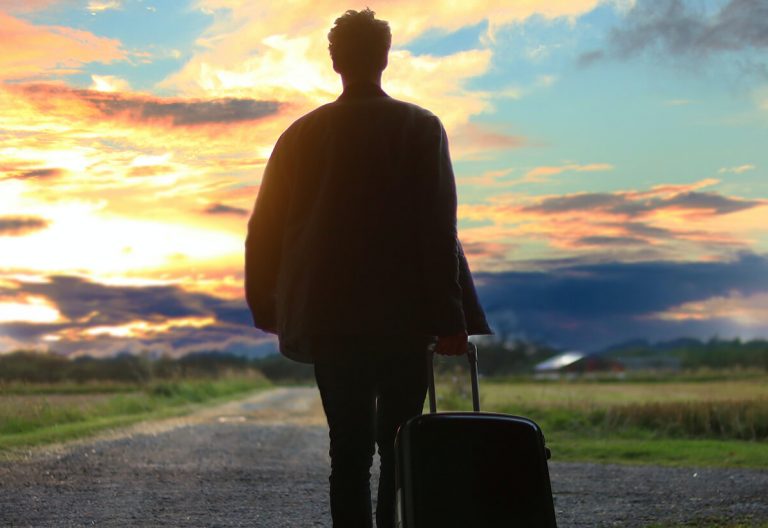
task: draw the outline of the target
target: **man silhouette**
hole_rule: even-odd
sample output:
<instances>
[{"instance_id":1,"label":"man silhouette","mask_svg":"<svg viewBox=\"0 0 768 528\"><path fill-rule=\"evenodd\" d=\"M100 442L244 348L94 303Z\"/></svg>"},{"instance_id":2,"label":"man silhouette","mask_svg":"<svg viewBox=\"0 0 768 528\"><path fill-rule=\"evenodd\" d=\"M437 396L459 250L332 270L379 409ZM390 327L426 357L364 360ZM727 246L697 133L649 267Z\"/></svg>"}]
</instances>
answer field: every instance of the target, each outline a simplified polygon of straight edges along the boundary
<instances>
[{"instance_id":1,"label":"man silhouette","mask_svg":"<svg viewBox=\"0 0 768 528\"><path fill-rule=\"evenodd\" d=\"M459 355L466 350L468 334L491 334L478 301L456 231L456 191L445 130L438 118L427 110L389 97L380 87L391 41L389 25L368 9L344 13L328 33L333 69L342 76L343 92L336 101L316 109L293 123L278 139L265 170L248 230L246 245L246 296L256 327L278 334L281 353L295 360L312 363L330 430L330 501L334 528L371 526L370 468L377 443L381 465L376 514L378 528L394 527L394 438L399 424L422 412L427 384L425 356L429 342L437 336L436 353Z\"/></svg>"}]
</instances>

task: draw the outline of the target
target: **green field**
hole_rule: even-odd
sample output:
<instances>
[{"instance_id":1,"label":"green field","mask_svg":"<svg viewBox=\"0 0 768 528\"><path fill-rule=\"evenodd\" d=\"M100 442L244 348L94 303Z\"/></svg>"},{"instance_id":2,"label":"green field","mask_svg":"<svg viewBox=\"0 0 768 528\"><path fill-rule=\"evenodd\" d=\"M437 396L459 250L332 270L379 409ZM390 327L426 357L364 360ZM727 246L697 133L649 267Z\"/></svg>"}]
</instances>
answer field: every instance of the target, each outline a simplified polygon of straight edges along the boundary
<instances>
[{"instance_id":1,"label":"green field","mask_svg":"<svg viewBox=\"0 0 768 528\"><path fill-rule=\"evenodd\" d=\"M105 429L123 426L145 420L186 414L204 404L216 403L271 386L263 376L250 375L216 379L187 379L180 381L158 381L141 384L107 382L38 384L22 383L0 385L0 452L11 449L60 441L86 436Z\"/></svg>"},{"instance_id":2,"label":"green field","mask_svg":"<svg viewBox=\"0 0 768 528\"><path fill-rule=\"evenodd\" d=\"M768 375L739 380L642 382L633 381L593 382L563 381L540 382L485 379L481 381L481 408L485 411L528 416L541 425L553 454L553 460L568 461L585 460L624 463L645 463L682 466L754 467L768 469ZM465 380L460 376L444 376L438 387L438 406L440 410L469 409L471 405Z\"/></svg>"},{"instance_id":3,"label":"green field","mask_svg":"<svg viewBox=\"0 0 768 528\"><path fill-rule=\"evenodd\" d=\"M594 461L672 465L768 468L768 374L731 378L723 377L701 377L659 381L539 381L484 378L481 382L481 405L483 410L528 416L541 424L555 461ZM104 429L122 426L144 420L186 414L203 404L222 401L270 386L270 382L256 373L246 376L137 383L108 382L12 383L0 385L0 450L59 441L85 436ZM439 410L471 409L466 375L440 375L438 391Z\"/></svg>"}]
</instances>

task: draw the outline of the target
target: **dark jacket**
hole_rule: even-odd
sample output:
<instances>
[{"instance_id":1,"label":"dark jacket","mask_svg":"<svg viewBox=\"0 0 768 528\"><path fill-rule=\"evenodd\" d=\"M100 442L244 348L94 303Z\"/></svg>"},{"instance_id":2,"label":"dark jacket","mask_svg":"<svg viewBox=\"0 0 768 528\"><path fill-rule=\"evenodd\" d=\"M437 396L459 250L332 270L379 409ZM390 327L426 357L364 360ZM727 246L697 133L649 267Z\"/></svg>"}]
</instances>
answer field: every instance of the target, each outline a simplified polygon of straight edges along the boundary
<instances>
[{"instance_id":1,"label":"dark jacket","mask_svg":"<svg viewBox=\"0 0 768 528\"><path fill-rule=\"evenodd\" d=\"M267 165L248 229L245 276L246 296L256 327L278 333L282 353L296 360L312 362L302 350L302 340L316 336L353 335L453 335L465 329L471 334L491 334L478 300L456 232L456 190L445 131L437 116L417 106L390 98L374 84L349 85L338 99L311 112L293 123L279 138Z\"/></svg>"}]
</instances>

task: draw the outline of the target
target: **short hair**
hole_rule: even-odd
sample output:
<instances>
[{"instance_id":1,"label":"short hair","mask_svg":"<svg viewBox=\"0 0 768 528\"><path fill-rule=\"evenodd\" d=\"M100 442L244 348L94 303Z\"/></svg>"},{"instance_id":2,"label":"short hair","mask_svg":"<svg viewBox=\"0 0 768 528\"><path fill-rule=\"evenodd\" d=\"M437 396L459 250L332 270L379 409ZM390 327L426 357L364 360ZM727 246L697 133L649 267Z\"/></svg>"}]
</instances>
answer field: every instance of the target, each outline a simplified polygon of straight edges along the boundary
<instances>
[{"instance_id":1,"label":"short hair","mask_svg":"<svg viewBox=\"0 0 768 528\"><path fill-rule=\"evenodd\" d=\"M368 8L361 11L349 10L340 17L336 19L334 27L328 32L329 49L335 71L341 74L352 76L362 76L379 73L385 69L387 64L387 55L391 45L391 34L388 22L375 18L375 13Z\"/></svg>"}]
</instances>

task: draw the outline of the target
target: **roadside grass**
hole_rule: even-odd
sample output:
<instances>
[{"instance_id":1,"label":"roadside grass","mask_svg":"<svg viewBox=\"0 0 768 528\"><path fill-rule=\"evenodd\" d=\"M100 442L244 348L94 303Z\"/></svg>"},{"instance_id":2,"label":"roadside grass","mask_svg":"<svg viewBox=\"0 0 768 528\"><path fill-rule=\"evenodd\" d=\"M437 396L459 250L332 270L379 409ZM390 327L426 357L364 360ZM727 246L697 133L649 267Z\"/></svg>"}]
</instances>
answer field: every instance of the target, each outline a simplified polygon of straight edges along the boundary
<instances>
[{"instance_id":1,"label":"roadside grass","mask_svg":"<svg viewBox=\"0 0 768 528\"><path fill-rule=\"evenodd\" d=\"M560 405L567 404L586 405L590 404L601 405L624 403L678 402L721 401L768 398L768 373L762 376L745 379L732 379L693 381L670 380L665 382L657 381L606 381L596 382L583 380L535 381L511 381L503 379L486 378L481 380L481 391L482 401L488 405L509 404L547 404ZM450 385L458 388L469 384L463 377L457 376L451 379Z\"/></svg>"},{"instance_id":2,"label":"roadside grass","mask_svg":"<svg viewBox=\"0 0 768 528\"><path fill-rule=\"evenodd\" d=\"M4 383L0 382L0 397L10 395L34 395L39 394L43 395L52 394L60 395L65 394L99 394L135 392L141 386L136 383L130 383L110 381L92 381L80 383L72 381L59 382L55 383L34 383L14 381Z\"/></svg>"},{"instance_id":3,"label":"roadside grass","mask_svg":"<svg viewBox=\"0 0 768 528\"><path fill-rule=\"evenodd\" d=\"M160 381L139 385L119 384L93 384L78 392L77 387L65 385L60 393L54 383L45 387L14 387L6 392L6 386L0 392L0 451L73 439L89 435L105 429L129 425L143 420L169 417L187 414L203 405L218 403L239 395L266 388L271 384L262 376L252 375L247 377L236 377L217 379L188 379L177 381Z\"/></svg>"},{"instance_id":4,"label":"roadside grass","mask_svg":"<svg viewBox=\"0 0 768 528\"><path fill-rule=\"evenodd\" d=\"M768 468L768 443L758 442L697 439L687 439L653 438L641 431L634 435L630 431L620 434L607 434L601 438L597 438L559 431L549 432L544 428L547 444L552 452L552 460L577 462L582 461L623 464L642 464L683 467Z\"/></svg>"},{"instance_id":5,"label":"roadside grass","mask_svg":"<svg viewBox=\"0 0 768 528\"><path fill-rule=\"evenodd\" d=\"M507 380L482 380L481 410L530 417L541 426L553 455L553 460L692 466L768 468L768 376L751 379L691 382L567 382L511 382ZM441 381L438 391L438 410L465 410L471 408L467 381L458 376Z\"/></svg>"}]
</instances>

